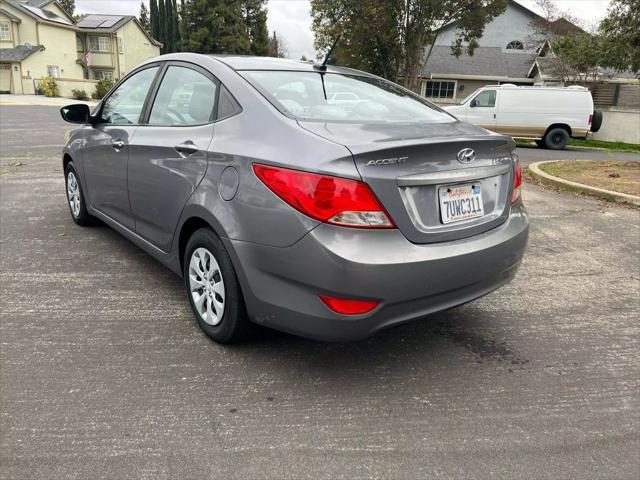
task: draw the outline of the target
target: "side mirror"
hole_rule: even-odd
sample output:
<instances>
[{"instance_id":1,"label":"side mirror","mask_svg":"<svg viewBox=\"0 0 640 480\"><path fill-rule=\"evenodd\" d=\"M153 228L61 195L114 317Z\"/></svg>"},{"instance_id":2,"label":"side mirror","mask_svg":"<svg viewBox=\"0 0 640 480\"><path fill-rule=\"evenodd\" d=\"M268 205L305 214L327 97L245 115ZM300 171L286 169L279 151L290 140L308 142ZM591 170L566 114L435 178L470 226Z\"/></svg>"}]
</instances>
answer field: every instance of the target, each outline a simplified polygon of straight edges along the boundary
<instances>
[{"instance_id":1,"label":"side mirror","mask_svg":"<svg viewBox=\"0 0 640 480\"><path fill-rule=\"evenodd\" d=\"M477 107L477 100L475 99L473 99L470 104L471 109L472 108Z\"/></svg>"},{"instance_id":2,"label":"side mirror","mask_svg":"<svg viewBox=\"0 0 640 480\"><path fill-rule=\"evenodd\" d=\"M89 122L90 116L90 112L89 107L85 104L73 104L61 108L60 111L62 118L67 122L77 124L85 124Z\"/></svg>"}]
</instances>

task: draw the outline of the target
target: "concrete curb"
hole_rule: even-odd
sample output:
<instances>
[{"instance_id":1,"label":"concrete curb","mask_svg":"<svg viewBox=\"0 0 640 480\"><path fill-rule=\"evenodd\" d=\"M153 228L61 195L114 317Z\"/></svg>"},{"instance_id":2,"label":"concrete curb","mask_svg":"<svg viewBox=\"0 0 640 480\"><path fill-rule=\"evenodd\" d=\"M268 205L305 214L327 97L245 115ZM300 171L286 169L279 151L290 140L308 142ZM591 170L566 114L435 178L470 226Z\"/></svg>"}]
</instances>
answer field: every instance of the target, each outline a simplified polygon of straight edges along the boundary
<instances>
[{"instance_id":1,"label":"concrete curb","mask_svg":"<svg viewBox=\"0 0 640 480\"><path fill-rule=\"evenodd\" d=\"M528 169L532 176L542 183L554 186L565 190L592 195L603 199L619 203L625 203L640 206L640 196L631 195L612 191L590 186L567 180L551 175L541 170L539 166L545 164L558 162L563 160L551 160L547 161L536 162L529 165Z\"/></svg>"}]
</instances>

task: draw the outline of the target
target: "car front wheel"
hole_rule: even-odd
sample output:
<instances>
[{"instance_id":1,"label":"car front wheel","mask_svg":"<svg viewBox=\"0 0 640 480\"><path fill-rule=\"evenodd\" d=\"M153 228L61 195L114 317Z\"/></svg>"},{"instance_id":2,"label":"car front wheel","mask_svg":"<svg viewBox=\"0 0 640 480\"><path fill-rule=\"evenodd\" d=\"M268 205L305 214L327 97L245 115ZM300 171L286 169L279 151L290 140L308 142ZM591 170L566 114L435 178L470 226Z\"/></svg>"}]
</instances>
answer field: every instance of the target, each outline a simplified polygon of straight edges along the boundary
<instances>
[{"instance_id":1,"label":"car front wheel","mask_svg":"<svg viewBox=\"0 0 640 480\"><path fill-rule=\"evenodd\" d=\"M85 226L93 224L95 220L92 216L88 214L86 207L85 199L78 175L73 162L69 162L65 168L65 182L68 204L72 218L78 225Z\"/></svg>"},{"instance_id":2,"label":"car front wheel","mask_svg":"<svg viewBox=\"0 0 640 480\"><path fill-rule=\"evenodd\" d=\"M219 343L235 343L246 337L250 326L238 280L230 258L224 246L218 237L210 229L205 228L195 231L189 240L185 251L184 262L184 276L188 295L191 306L200 327L210 338Z\"/></svg>"}]
</instances>

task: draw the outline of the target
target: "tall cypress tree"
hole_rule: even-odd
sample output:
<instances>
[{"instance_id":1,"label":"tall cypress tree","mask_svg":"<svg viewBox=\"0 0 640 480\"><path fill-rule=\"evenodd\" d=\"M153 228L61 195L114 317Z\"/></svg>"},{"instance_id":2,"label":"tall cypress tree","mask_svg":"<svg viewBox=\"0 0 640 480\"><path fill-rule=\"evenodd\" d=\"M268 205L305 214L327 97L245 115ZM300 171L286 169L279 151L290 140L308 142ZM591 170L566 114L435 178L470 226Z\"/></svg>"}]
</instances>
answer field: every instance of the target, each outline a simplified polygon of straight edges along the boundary
<instances>
[{"instance_id":1,"label":"tall cypress tree","mask_svg":"<svg viewBox=\"0 0 640 480\"><path fill-rule=\"evenodd\" d=\"M181 41L180 28L179 11L177 3L177 0L173 0L173 25L174 43L174 47L175 51L181 51Z\"/></svg>"},{"instance_id":2,"label":"tall cypress tree","mask_svg":"<svg viewBox=\"0 0 640 480\"><path fill-rule=\"evenodd\" d=\"M161 53L167 53L166 25L165 18L165 4L164 0L158 0L158 35L157 40L161 42L164 45L161 49Z\"/></svg>"},{"instance_id":3,"label":"tall cypress tree","mask_svg":"<svg viewBox=\"0 0 640 480\"><path fill-rule=\"evenodd\" d=\"M154 39L159 40L159 20L158 16L159 14L158 9L158 5L156 0L150 0L150 14L151 30L151 34Z\"/></svg>"},{"instance_id":4,"label":"tall cypress tree","mask_svg":"<svg viewBox=\"0 0 640 480\"><path fill-rule=\"evenodd\" d=\"M166 43L165 53L170 53L175 51L174 48L173 23L173 4L172 0L164 0L165 8L165 13L164 24Z\"/></svg>"},{"instance_id":5,"label":"tall cypress tree","mask_svg":"<svg viewBox=\"0 0 640 480\"><path fill-rule=\"evenodd\" d=\"M266 20L267 21L266 0L243 0L244 19L248 35L251 43L250 48L250 53L254 55L265 56L269 54L269 37Z\"/></svg>"}]
</instances>

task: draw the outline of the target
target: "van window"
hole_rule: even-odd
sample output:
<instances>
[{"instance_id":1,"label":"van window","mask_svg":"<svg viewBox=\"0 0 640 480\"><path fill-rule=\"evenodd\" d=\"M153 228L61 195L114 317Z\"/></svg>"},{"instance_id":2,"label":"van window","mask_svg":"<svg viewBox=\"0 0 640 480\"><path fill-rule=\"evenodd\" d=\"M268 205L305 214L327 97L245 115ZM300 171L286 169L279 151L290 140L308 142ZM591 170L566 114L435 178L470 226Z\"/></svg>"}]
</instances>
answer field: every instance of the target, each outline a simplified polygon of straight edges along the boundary
<instances>
[{"instance_id":1,"label":"van window","mask_svg":"<svg viewBox=\"0 0 640 480\"><path fill-rule=\"evenodd\" d=\"M476 96L474 100L472 106L479 107L495 107L496 95L496 90L485 90Z\"/></svg>"}]
</instances>

